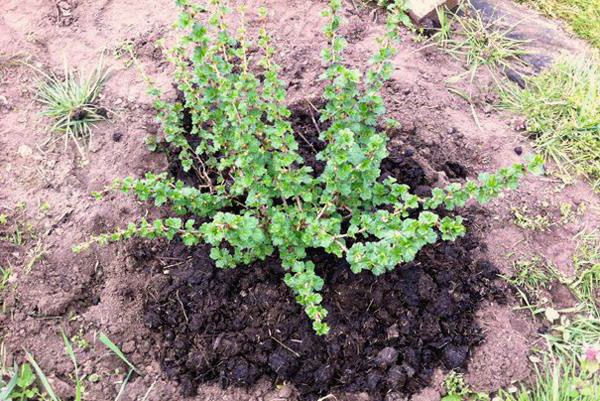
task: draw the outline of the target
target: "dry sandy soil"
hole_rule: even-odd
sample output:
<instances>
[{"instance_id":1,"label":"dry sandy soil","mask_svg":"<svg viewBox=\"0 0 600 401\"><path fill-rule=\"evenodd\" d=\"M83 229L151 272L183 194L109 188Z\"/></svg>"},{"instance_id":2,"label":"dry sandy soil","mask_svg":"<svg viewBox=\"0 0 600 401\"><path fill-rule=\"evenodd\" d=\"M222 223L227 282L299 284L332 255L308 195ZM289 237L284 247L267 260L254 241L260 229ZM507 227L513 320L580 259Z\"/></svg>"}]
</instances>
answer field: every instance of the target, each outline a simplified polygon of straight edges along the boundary
<instances>
[{"instance_id":1,"label":"dry sandy soil","mask_svg":"<svg viewBox=\"0 0 600 401\"><path fill-rule=\"evenodd\" d=\"M146 135L158 132L152 107L138 70L113 57L113 51L126 40L132 40L144 71L172 96L170 69L154 41L161 37L173 39L171 25L179 14L172 1L134 0L4 0L0 6L0 60L23 59L40 68L59 71L64 61L88 71L97 65L101 52L112 73L99 102L112 110L110 121L97 125L86 163L82 163L73 146L42 146L50 134L48 120L40 116L41 108L35 100L35 74L25 65L5 62L0 68L0 213L8 214L13 229L20 223L25 233L22 245L0 240L0 264L13 270L9 288L4 295L4 311L0 316L0 337L16 358L22 358L22 348L32 352L57 389L66 398L72 393L69 376L72 368L65 355L59 330L84 339L89 345L76 348L82 372L100 374L101 380L87 384L87 400L113 400L117 393L125 366L97 341L97 332L105 332L145 374L132 379L120 400L141 400L149 389L147 400L183 400L178 382L167 377L160 364L161 337L147 328L144 321L145 305L156 291L156 275L168 275L173 261L157 258L142 262L135 254L138 244L111 246L82 255L73 255L71 246L93 234L108 231L145 212L146 206L121 195L112 195L97 203L89 194L102 189L115 178L166 168L165 156L148 152L143 142ZM480 129L474 122L469 104L448 92L445 80L465 71L463 64L431 46L424 51L408 30L394 62L394 76L385 93L390 113L404 125L392 142L396 148L413 147L431 182L451 179L435 168L448 160L460 161L471 176L522 160L514 148L531 149L521 130L522 119L492 108L495 97L484 76L481 81ZM577 232L596 229L600 220L600 201L587 184L578 180L567 186L551 176L526 179L520 189L471 214L473 228L488 246L480 249L482 256L493 261L503 273L509 274L514 260L540 255L568 273ZM529 377L528 355L541 322L533 322L527 314L512 310L517 300L505 305L486 300L477 310L477 319L486 339L471 351L466 378L477 389L491 391ZM267 0L266 4L273 13L269 21L292 104L319 97L322 66L319 55L323 42L321 10L326 6L323 1ZM349 39L348 62L358 66L364 65L382 28L382 12L345 3L345 33ZM282 400L298 398L292 387L263 379L257 386L222 389L217 384L202 384L193 400ZM532 42L535 51L550 59L562 50L575 51L584 47L551 23L518 8L530 21L531 32L547 39ZM570 222L551 225L547 230L525 230L516 226L510 208L527 206L530 213L546 215L553 221L560 221L560 204L569 203L576 209L583 201L587 205L585 214ZM444 373L440 370L434 375L430 385L409 399L424 401L439 401ZM340 394L337 399L369 400L367 393ZM557 289L555 303L571 302ZM250 11L263 2L245 1ZM250 14L250 28L257 29L257 19ZM509 3L497 2L511 10Z\"/></svg>"}]
</instances>

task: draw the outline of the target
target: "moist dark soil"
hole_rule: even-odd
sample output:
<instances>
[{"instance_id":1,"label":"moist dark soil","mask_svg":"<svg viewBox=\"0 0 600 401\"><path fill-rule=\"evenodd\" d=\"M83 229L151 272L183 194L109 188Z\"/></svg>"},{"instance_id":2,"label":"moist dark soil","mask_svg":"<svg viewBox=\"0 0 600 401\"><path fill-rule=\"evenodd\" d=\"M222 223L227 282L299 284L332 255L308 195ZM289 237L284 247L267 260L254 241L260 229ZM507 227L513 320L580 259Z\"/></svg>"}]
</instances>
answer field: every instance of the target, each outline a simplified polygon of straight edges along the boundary
<instances>
[{"instance_id":1,"label":"moist dark soil","mask_svg":"<svg viewBox=\"0 0 600 401\"><path fill-rule=\"evenodd\" d=\"M208 256L208 247L201 247L191 250L181 245L172 245L160 256L188 262L171 270L168 280L145 306L145 322L149 328L160 334L163 342L160 355L162 367L169 377L179 380L186 396L194 394L199 383L210 381L219 383L223 386L252 384L262 377L293 383L306 400L313 400L332 391L367 392L381 400L387 392L414 393L428 383L435 368L465 369L471 348L483 340L481 331L474 321L474 313L484 298L502 299L502 293L494 283L497 272L491 264L471 256L480 245L475 238L466 237L453 243L441 243L423 250L416 261L399 267L393 272L380 277L367 273L354 275L344 261L316 252L313 257L325 279L324 304L331 313L327 320L332 329L329 335L321 338L315 335L307 318L283 282L284 273L277 258L230 270L218 270Z\"/></svg>"},{"instance_id":2,"label":"moist dark soil","mask_svg":"<svg viewBox=\"0 0 600 401\"><path fill-rule=\"evenodd\" d=\"M435 368L465 369L471 348L483 340L482 332L474 321L474 313L485 298L503 299L503 293L496 284L497 270L488 262L473 257L481 252L481 245L476 238L468 236L455 242L444 242L424 249L415 261L398 267L394 272L378 277L368 273L354 275L345 261L314 249L310 256L327 282L323 292L324 306L331 312L327 319L332 333L323 337L315 336L308 319L283 281L284 272L277 257L231 270L218 270L209 256L209 247L202 246L191 249L173 242L158 257L172 261L175 266L145 305L145 324L162 338L159 358L166 375L181 382L184 395L194 395L202 382L218 382L224 387L234 385L249 386L262 378L293 383L305 400L314 400L333 391L369 393L377 399L383 399L388 392L411 394L428 384ZM292 122L300 148L299 152L318 175L324 167L313 155L325 146L318 139L318 131L324 129L309 107L294 109ZM382 177L391 176L415 189L429 186L422 167L412 158L412 150L395 150L382 164ZM459 162L451 161L442 166L452 177L463 177L467 172ZM183 174L175 162L170 169L179 177Z\"/></svg>"}]
</instances>

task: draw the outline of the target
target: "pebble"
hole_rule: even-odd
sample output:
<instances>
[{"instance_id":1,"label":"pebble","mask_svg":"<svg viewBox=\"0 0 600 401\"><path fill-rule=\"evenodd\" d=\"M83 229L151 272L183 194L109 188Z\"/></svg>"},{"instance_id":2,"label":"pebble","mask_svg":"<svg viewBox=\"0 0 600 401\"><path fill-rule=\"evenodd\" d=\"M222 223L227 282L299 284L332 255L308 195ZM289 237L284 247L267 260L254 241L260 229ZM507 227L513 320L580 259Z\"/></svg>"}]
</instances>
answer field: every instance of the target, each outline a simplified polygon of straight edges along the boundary
<instances>
[{"instance_id":1,"label":"pebble","mask_svg":"<svg viewBox=\"0 0 600 401\"><path fill-rule=\"evenodd\" d=\"M459 368L463 366L468 355L468 348L465 346L457 346L450 344L444 348L443 355L443 360L445 364L448 369L454 369Z\"/></svg>"},{"instance_id":2,"label":"pebble","mask_svg":"<svg viewBox=\"0 0 600 401\"><path fill-rule=\"evenodd\" d=\"M21 157L25 158L30 157L33 153L32 148L27 145L22 144L24 145L20 145L18 149L18 153Z\"/></svg>"},{"instance_id":3,"label":"pebble","mask_svg":"<svg viewBox=\"0 0 600 401\"><path fill-rule=\"evenodd\" d=\"M394 339L399 337L399 332L397 324L393 324L393 325L389 327L386 331L387 337L389 339Z\"/></svg>"},{"instance_id":4,"label":"pebble","mask_svg":"<svg viewBox=\"0 0 600 401\"><path fill-rule=\"evenodd\" d=\"M389 366L395 364L398 358L398 352L395 348L391 347L385 347L378 353L376 359L375 357L375 361L378 365Z\"/></svg>"},{"instance_id":5,"label":"pebble","mask_svg":"<svg viewBox=\"0 0 600 401\"><path fill-rule=\"evenodd\" d=\"M518 146L514 148L514 152L518 155L522 155L523 151L522 147L520 146Z\"/></svg>"}]
</instances>

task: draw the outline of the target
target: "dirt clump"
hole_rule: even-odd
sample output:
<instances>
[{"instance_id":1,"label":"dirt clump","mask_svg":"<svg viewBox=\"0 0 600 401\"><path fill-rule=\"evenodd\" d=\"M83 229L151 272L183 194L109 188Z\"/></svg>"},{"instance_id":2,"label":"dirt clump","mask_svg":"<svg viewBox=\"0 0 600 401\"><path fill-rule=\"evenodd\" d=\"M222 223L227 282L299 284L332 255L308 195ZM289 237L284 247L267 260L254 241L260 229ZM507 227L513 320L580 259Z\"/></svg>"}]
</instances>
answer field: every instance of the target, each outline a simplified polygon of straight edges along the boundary
<instances>
[{"instance_id":1,"label":"dirt clump","mask_svg":"<svg viewBox=\"0 0 600 401\"><path fill-rule=\"evenodd\" d=\"M331 313L327 320L332 328L331 334L323 338L315 335L307 318L283 282L283 271L277 257L231 270L219 270L208 256L209 248L204 245L193 249L174 243L164 249L160 258L183 262L170 270L170 275L158 280L154 294L144 303L145 324L159 336L158 358L167 376L178 381L184 395L194 395L200 383L217 382L223 387L252 385L262 378L293 383L304 399L312 400L332 392L369 392L377 401L390 391L411 394L426 386L436 368L465 369L471 348L484 340L481 331L475 322L475 312L485 298L503 301L503 292L496 281L497 271L489 262L473 258L480 245L476 238L468 236L455 242L446 242L424 249L416 260L378 278L368 273L354 275L345 262L317 250L310 255L327 282L323 292L324 304Z\"/></svg>"}]
</instances>

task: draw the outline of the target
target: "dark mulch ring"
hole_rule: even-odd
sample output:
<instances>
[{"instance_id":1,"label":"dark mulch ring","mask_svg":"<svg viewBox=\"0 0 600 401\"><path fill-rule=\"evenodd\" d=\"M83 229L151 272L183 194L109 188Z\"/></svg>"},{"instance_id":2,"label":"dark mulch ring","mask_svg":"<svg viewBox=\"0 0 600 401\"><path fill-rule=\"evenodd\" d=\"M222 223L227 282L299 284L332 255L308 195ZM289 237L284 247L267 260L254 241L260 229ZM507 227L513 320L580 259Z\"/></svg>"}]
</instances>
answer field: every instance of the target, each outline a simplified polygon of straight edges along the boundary
<instances>
[{"instance_id":1,"label":"dark mulch ring","mask_svg":"<svg viewBox=\"0 0 600 401\"><path fill-rule=\"evenodd\" d=\"M327 320L332 332L324 337L315 336L308 319L283 281L284 272L277 257L231 270L218 270L209 256L209 248L204 246L190 249L174 242L157 257L174 261L174 268L145 305L145 322L161 339L159 358L166 375L181 382L184 395L193 395L202 382L218 382L223 386L238 385L249 386L262 378L293 383L304 399L312 400L332 392L367 392L379 400L390 392L411 394L426 386L436 368L457 369L466 368L470 350L484 339L474 319L475 313L484 298L502 301L504 292L496 282L497 272L493 265L474 256L483 253L478 239L469 235L455 242L442 242L424 249L415 261L399 267L393 272L377 277L367 272L357 275L351 272L346 262L316 250L310 255L327 283L323 291L324 304L330 312ZM430 188L423 170L409 152L396 152L382 163L382 177L392 175L415 190L423 187ZM301 153L318 174L321 167L311 153L323 146L318 140L311 113L294 112L294 130L303 134L298 140ZM453 162L447 167L459 171L455 175L466 175L463 165ZM180 176L182 171L175 166L173 172Z\"/></svg>"},{"instance_id":2,"label":"dark mulch ring","mask_svg":"<svg viewBox=\"0 0 600 401\"><path fill-rule=\"evenodd\" d=\"M205 246L192 251L181 245L171 245L162 256L184 260L191 257L190 262L171 270L169 280L146 305L145 319L148 326L162 336L161 363L167 375L180 381L185 395L192 395L201 382L218 382L223 386L252 384L262 377L293 383L305 399L314 399L332 391L367 392L378 398L391 391L413 393L427 384L435 368L441 366L448 369L465 368L470 349L484 338L474 320L474 313L484 298L502 299L502 292L494 283L497 271L489 262L473 260L472 255L479 244L475 238L468 236L453 243L441 243L423 250L416 261L402 266L387 275L376 277L368 273L354 275L343 260L317 253L312 256L325 277L324 304L331 312L327 320L333 331L326 337L315 336L308 320L282 279L284 273L276 258L237 269L221 270L214 267Z\"/></svg>"}]
</instances>

